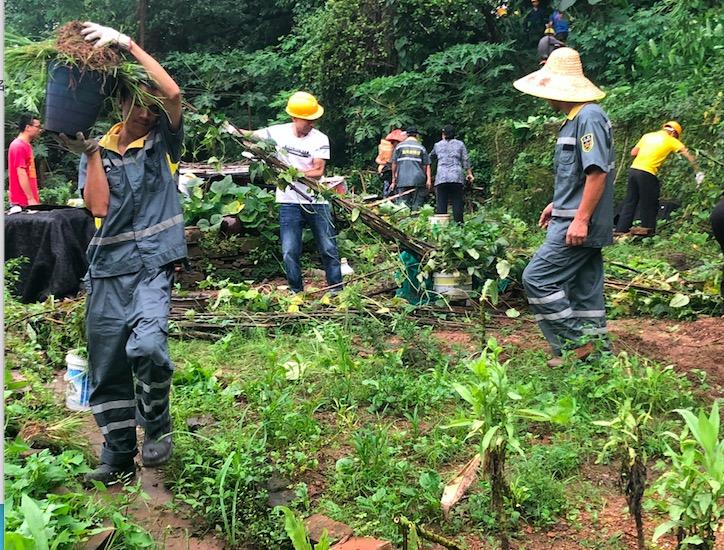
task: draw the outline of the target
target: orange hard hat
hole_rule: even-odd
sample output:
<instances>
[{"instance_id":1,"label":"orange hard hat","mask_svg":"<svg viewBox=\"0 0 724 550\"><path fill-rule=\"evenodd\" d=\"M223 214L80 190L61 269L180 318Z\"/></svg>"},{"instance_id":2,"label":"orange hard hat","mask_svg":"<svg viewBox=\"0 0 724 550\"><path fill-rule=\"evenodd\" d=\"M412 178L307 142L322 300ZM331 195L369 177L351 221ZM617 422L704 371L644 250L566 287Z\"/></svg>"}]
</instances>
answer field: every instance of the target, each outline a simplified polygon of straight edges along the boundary
<instances>
[{"instance_id":1,"label":"orange hard hat","mask_svg":"<svg viewBox=\"0 0 724 550\"><path fill-rule=\"evenodd\" d=\"M679 136L681 136L683 132L683 129L681 125L676 121L667 121L663 126L663 128L669 127L676 131Z\"/></svg>"}]
</instances>

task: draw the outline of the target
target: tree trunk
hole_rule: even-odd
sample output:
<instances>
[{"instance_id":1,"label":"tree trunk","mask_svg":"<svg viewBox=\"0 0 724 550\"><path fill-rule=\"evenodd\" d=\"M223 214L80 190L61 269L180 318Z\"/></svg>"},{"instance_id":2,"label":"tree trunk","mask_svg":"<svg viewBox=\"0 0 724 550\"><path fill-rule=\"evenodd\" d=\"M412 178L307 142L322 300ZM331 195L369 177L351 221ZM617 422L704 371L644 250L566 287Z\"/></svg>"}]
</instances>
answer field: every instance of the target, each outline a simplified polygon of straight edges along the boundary
<instances>
[{"instance_id":1,"label":"tree trunk","mask_svg":"<svg viewBox=\"0 0 724 550\"><path fill-rule=\"evenodd\" d=\"M138 38L138 44L141 48L145 48L145 39L147 19L147 8L148 0L138 0L138 21L139 25Z\"/></svg>"},{"instance_id":2,"label":"tree trunk","mask_svg":"<svg viewBox=\"0 0 724 550\"><path fill-rule=\"evenodd\" d=\"M647 474L646 466L642 461L640 454L637 454L634 463L626 474L626 480L625 491L630 514L634 517L637 534L637 546L639 550L645 550L645 540L641 504L646 484Z\"/></svg>"},{"instance_id":3,"label":"tree trunk","mask_svg":"<svg viewBox=\"0 0 724 550\"><path fill-rule=\"evenodd\" d=\"M488 32L490 41L494 43L500 43L502 40L499 30L498 31L496 20L492 12L491 4L487 3L483 3L482 8L483 14Z\"/></svg>"},{"instance_id":4,"label":"tree trunk","mask_svg":"<svg viewBox=\"0 0 724 550\"><path fill-rule=\"evenodd\" d=\"M508 491L505 481L505 447L499 447L490 452L490 458L489 473L491 481L492 493L492 502L498 524L498 534L502 550L510 550L510 545L507 534L507 520L505 512L505 505L504 498Z\"/></svg>"}]
</instances>

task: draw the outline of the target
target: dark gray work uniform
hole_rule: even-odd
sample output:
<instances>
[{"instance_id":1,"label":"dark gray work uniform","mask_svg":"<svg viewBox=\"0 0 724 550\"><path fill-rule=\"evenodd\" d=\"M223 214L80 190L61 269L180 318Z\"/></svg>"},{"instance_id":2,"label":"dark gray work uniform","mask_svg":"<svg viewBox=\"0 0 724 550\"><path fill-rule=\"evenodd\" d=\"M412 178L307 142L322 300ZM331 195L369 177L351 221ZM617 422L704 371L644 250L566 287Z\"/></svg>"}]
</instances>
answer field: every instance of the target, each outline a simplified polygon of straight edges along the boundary
<instances>
[{"instance_id":1,"label":"dark gray work uniform","mask_svg":"<svg viewBox=\"0 0 724 550\"><path fill-rule=\"evenodd\" d=\"M612 243L614 178L614 154L612 126L605 112L596 104L585 104L572 120L566 120L560 130L556 145L554 162L555 180L552 215L545 242L535 254L523 273L523 281L530 306L542 331L555 353L580 346L586 338L601 338L607 345L607 332L604 301L604 280L602 248ZM587 170L595 166L607 173L604 191L590 221L588 237L582 246L566 246L565 242L567 230L576 214L582 199Z\"/></svg>"},{"instance_id":2,"label":"dark gray work uniform","mask_svg":"<svg viewBox=\"0 0 724 550\"><path fill-rule=\"evenodd\" d=\"M90 399L91 410L105 439L100 461L112 465L126 465L137 453L136 424L143 425L147 438L157 438L170 431L169 392L174 366L167 353L168 319L174 262L186 258L183 216L175 182L169 163L179 161L183 139L183 128L173 133L166 117L162 114L157 125L145 138L132 143L122 156L115 150L114 139L108 136L119 130L118 124L101 141L101 157L110 188L109 213L88 247L89 269L85 279L87 294L86 327L91 390ZM83 155L80 163L79 186L81 193L86 183L87 157Z\"/></svg>"},{"instance_id":3,"label":"dark gray work uniform","mask_svg":"<svg viewBox=\"0 0 724 550\"><path fill-rule=\"evenodd\" d=\"M396 185L398 192L408 191L412 187L416 191L399 198L397 202L403 202L409 206L411 210L418 210L424 203L428 193L426 187L427 178L426 167L430 165L430 158L425 147L414 138L410 137L397 145L394 151L392 161L396 166Z\"/></svg>"}]
</instances>

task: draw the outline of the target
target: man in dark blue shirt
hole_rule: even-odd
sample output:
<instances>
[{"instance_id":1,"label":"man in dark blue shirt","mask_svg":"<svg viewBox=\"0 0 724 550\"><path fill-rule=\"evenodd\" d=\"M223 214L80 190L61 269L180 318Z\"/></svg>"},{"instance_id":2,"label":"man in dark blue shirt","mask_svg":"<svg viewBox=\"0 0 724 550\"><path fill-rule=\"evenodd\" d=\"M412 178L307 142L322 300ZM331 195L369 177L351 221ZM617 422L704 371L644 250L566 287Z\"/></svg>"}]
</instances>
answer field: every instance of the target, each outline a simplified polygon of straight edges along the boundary
<instances>
[{"instance_id":1,"label":"man in dark blue shirt","mask_svg":"<svg viewBox=\"0 0 724 550\"><path fill-rule=\"evenodd\" d=\"M392 160L392 181L390 187L390 195L398 187L400 192L415 190L401 197L401 201L408 205L412 211L418 210L423 205L432 186L430 159L427 150L418 140L419 133L416 127L409 127L406 131L407 139L399 143L395 149Z\"/></svg>"}]
</instances>

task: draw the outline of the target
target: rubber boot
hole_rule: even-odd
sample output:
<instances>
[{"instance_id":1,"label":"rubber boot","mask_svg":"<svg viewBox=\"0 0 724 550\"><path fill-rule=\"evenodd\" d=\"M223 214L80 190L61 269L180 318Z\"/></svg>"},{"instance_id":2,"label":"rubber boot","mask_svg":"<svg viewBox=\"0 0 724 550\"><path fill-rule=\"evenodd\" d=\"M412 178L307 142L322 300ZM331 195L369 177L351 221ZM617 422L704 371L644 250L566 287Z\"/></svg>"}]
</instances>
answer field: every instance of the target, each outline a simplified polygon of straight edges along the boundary
<instances>
[{"instance_id":1,"label":"rubber boot","mask_svg":"<svg viewBox=\"0 0 724 550\"><path fill-rule=\"evenodd\" d=\"M582 361L589 357L595 350L595 346L591 343L587 343L582 346L574 349L569 352L572 359ZM562 366L565 362L564 358L560 356L557 356L547 361L547 365L552 368L556 368Z\"/></svg>"},{"instance_id":2,"label":"rubber boot","mask_svg":"<svg viewBox=\"0 0 724 550\"><path fill-rule=\"evenodd\" d=\"M170 434L171 430L170 424L166 429L157 434L153 435L146 434L142 449L142 459L144 467L156 467L165 464L171 457L173 445L172 438Z\"/></svg>"},{"instance_id":3,"label":"rubber boot","mask_svg":"<svg viewBox=\"0 0 724 550\"><path fill-rule=\"evenodd\" d=\"M96 469L84 475L84 483L90 487L95 480L106 485L110 485L118 482L125 484L135 478L136 472L135 464L132 460L130 463L123 465L112 465L101 463Z\"/></svg>"}]
</instances>

